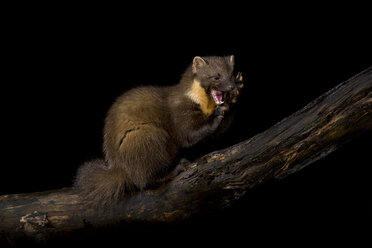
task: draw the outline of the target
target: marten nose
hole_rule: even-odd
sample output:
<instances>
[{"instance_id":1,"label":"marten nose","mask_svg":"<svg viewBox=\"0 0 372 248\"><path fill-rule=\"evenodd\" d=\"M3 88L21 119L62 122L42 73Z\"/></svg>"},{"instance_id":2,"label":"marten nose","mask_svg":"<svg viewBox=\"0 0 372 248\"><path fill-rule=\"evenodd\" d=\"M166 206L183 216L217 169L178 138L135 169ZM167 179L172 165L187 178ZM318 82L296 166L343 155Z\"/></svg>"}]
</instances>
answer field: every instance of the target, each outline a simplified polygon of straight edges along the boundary
<instances>
[{"instance_id":1,"label":"marten nose","mask_svg":"<svg viewBox=\"0 0 372 248\"><path fill-rule=\"evenodd\" d=\"M228 84L230 85L227 85L226 89L228 90L226 91L230 91L234 89L235 87L236 86L232 84Z\"/></svg>"}]
</instances>

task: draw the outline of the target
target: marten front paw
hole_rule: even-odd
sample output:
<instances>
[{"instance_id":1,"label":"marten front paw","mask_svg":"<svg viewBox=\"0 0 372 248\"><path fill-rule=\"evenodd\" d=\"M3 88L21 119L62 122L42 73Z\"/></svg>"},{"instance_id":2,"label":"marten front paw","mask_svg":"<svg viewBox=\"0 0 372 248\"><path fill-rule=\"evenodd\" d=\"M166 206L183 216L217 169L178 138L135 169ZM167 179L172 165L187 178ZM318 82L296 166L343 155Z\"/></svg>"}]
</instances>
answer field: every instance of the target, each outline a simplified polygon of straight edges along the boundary
<instances>
[{"instance_id":1,"label":"marten front paw","mask_svg":"<svg viewBox=\"0 0 372 248\"><path fill-rule=\"evenodd\" d=\"M216 118L217 117L223 118L225 114L225 112L229 111L228 110L228 106L222 105L221 105L217 107L215 111Z\"/></svg>"},{"instance_id":2,"label":"marten front paw","mask_svg":"<svg viewBox=\"0 0 372 248\"><path fill-rule=\"evenodd\" d=\"M231 102L232 103L236 103L243 87L244 87L244 83L243 77L241 72L238 72L236 76L235 77L236 88L230 92Z\"/></svg>"},{"instance_id":3,"label":"marten front paw","mask_svg":"<svg viewBox=\"0 0 372 248\"><path fill-rule=\"evenodd\" d=\"M240 90L244 85L243 82L243 77L241 72L238 72L235 78L236 82L237 85Z\"/></svg>"}]
</instances>

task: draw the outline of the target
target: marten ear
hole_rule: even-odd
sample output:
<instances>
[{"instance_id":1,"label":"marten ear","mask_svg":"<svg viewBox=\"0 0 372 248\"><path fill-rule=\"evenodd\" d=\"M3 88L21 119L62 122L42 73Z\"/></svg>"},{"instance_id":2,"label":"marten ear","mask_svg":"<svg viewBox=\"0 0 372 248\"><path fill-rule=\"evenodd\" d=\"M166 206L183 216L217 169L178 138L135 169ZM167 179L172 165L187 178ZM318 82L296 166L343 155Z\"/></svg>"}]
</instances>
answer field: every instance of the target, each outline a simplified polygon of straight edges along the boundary
<instances>
[{"instance_id":1,"label":"marten ear","mask_svg":"<svg viewBox=\"0 0 372 248\"><path fill-rule=\"evenodd\" d=\"M193 60L192 69L193 73L197 73L197 71L206 65L207 65L207 62L202 58L198 56L196 56L196 58L195 56Z\"/></svg>"},{"instance_id":2,"label":"marten ear","mask_svg":"<svg viewBox=\"0 0 372 248\"><path fill-rule=\"evenodd\" d=\"M234 64L234 55L230 55L228 58L229 63L233 68Z\"/></svg>"}]
</instances>

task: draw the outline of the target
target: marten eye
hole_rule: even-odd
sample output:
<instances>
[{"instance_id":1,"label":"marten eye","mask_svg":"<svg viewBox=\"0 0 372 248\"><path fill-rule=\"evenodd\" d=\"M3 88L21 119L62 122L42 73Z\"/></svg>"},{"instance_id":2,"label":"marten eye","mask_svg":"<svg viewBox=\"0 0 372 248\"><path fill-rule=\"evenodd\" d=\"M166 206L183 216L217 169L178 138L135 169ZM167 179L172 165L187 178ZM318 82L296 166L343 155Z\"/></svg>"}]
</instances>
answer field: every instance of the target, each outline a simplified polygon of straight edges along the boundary
<instances>
[{"instance_id":1,"label":"marten eye","mask_svg":"<svg viewBox=\"0 0 372 248\"><path fill-rule=\"evenodd\" d=\"M212 77L212 79L217 81L221 79L220 74L216 74L218 75L210 76L211 79Z\"/></svg>"}]
</instances>

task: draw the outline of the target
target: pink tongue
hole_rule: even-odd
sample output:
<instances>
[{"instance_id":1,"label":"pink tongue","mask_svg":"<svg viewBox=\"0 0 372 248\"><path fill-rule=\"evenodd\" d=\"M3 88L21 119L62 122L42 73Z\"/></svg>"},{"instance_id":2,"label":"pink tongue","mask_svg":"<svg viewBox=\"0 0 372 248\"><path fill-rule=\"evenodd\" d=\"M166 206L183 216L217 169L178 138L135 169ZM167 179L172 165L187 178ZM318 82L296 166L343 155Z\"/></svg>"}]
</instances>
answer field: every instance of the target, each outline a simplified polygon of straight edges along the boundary
<instances>
[{"instance_id":1,"label":"pink tongue","mask_svg":"<svg viewBox=\"0 0 372 248\"><path fill-rule=\"evenodd\" d=\"M223 97L223 95L221 91L216 91L215 94L219 102L221 102Z\"/></svg>"}]
</instances>

